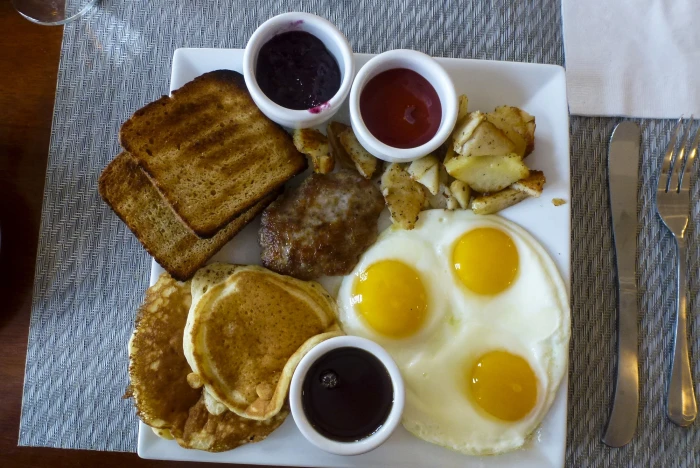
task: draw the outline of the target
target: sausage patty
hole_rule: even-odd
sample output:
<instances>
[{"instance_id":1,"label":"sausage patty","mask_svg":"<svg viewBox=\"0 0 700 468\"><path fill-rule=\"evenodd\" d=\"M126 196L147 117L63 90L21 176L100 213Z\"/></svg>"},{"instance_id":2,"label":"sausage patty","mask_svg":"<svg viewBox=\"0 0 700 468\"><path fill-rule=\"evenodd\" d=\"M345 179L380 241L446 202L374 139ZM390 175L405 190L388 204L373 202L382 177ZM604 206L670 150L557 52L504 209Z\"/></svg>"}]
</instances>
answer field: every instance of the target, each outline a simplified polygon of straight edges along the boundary
<instances>
[{"instance_id":1,"label":"sausage patty","mask_svg":"<svg viewBox=\"0 0 700 468\"><path fill-rule=\"evenodd\" d=\"M259 238L262 249L262 261L264 266L274 271L301 279L312 279L324 275L344 275L350 273L363 253L377 238L377 220L384 207L384 200L378 188L371 182L352 172L344 171L324 175L314 173L298 187L286 193L266 208L263 213Z\"/></svg>"}]
</instances>

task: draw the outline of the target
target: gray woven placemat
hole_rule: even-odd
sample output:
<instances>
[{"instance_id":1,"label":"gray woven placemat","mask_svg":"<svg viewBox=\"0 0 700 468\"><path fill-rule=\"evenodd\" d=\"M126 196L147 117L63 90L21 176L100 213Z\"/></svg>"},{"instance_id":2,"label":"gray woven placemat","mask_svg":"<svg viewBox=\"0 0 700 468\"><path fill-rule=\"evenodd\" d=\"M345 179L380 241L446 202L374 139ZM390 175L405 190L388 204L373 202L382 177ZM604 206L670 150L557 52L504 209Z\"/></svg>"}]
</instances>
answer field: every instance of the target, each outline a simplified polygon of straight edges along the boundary
<instances>
[{"instance_id":1,"label":"gray woven placemat","mask_svg":"<svg viewBox=\"0 0 700 468\"><path fill-rule=\"evenodd\" d=\"M135 109L167 92L172 54L177 47L243 47L254 28L266 18L283 11L306 10L329 18L345 32L357 52L376 53L398 47L413 48L437 56L494 59L563 64L563 53L559 4L556 0L514 1L379 1L280 1L261 4L255 1L105 0L83 19L65 27L61 57L38 251L19 445L125 451L136 450L137 420L130 402L120 399L127 383L127 344L136 311L148 281L150 259L122 223L100 200L95 186L100 171L119 150L117 135L119 126ZM628 447L612 451L600 442L612 387L614 336L614 283L605 163L607 141L616 119L573 118L571 122L573 236L572 277L573 332L571 351L567 464L574 466L690 466L700 464L700 428L679 429L665 420L663 402L669 367L672 330L671 246L669 236L653 213L653 176L657 156L665 146L671 122L645 120L640 215L640 278L642 404L638 436ZM696 230L691 231L691 310L697 309L700 251ZM700 320L691 320L693 364L696 382L700 376ZM700 207L696 202L692 225L697 227Z\"/></svg>"}]
</instances>

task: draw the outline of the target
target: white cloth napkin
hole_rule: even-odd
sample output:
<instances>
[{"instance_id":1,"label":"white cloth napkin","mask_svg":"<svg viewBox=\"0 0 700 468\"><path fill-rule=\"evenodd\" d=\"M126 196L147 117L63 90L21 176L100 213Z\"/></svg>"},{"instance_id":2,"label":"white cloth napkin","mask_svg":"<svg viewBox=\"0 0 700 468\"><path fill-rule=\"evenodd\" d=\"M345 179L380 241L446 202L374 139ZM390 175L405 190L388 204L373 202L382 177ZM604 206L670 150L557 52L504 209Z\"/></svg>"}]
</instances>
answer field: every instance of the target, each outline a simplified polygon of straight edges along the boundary
<instances>
[{"instance_id":1,"label":"white cloth napkin","mask_svg":"<svg viewBox=\"0 0 700 468\"><path fill-rule=\"evenodd\" d=\"M620 116L656 118L676 118L693 114L700 117L700 0L562 0L562 10L568 99L571 114L583 115Z\"/></svg>"}]
</instances>

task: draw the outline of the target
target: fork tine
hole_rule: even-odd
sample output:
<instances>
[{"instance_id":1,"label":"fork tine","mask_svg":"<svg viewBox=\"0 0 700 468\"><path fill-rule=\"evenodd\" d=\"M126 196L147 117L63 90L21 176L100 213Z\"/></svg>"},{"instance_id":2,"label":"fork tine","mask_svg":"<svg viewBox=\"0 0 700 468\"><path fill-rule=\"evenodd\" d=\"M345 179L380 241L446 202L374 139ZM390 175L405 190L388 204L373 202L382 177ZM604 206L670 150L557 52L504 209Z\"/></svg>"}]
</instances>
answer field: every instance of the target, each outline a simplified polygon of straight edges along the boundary
<instances>
[{"instance_id":1,"label":"fork tine","mask_svg":"<svg viewBox=\"0 0 700 468\"><path fill-rule=\"evenodd\" d=\"M680 188L682 190L689 190L690 183L691 177L691 172L693 169L698 150L698 147L700 143L700 125L699 125L692 143L689 149L690 151L686 161L684 170L681 175Z\"/></svg>"},{"instance_id":2,"label":"fork tine","mask_svg":"<svg viewBox=\"0 0 700 468\"><path fill-rule=\"evenodd\" d=\"M664 157L662 167L659 174L659 181L657 190L668 191L670 180L670 171L672 167L673 158L678 134L681 127L682 119L681 115L675 126Z\"/></svg>"},{"instance_id":3,"label":"fork tine","mask_svg":"<svg viewBox=\"0 0 700 468\"><path fill-rule=\"evenodd\" d=\"M679 193L680 191L680 183L684 169L686 149L694 122L692 114L683 132L684 134L680 145L679 150L674 162L672 172L670 176L670 185L668 190Z\"/></svg>"}]
</instances>

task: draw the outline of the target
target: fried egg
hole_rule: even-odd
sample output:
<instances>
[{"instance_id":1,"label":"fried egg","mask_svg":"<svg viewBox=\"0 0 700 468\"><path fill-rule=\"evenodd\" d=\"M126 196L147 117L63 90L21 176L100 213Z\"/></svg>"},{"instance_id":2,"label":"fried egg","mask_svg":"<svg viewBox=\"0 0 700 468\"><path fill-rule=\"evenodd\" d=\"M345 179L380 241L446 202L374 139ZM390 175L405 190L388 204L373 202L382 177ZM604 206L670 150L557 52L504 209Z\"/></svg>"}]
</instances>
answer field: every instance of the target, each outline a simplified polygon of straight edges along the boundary
<instances>
[{"instance_id":1,"label":"fried egg","mask_svg":"<svg viewBox=\"0 0 700 468\"><path fill-rule=\"evenodd\" d=\"M406 401L403 419L403 426L420 438L464 453L478 455L501 453L521 447L547 414L566 369L570 331L569 305L567 289L552 260L540 244L518 225L497 216L478 216L468 211L431 210L422 212L414 230L387 229L363 256L353 272L344 278L338 293L341 325L346 333L366 337L379 343L389 352L401 370L406 389Z\"/></svg>"}]
</instances>

